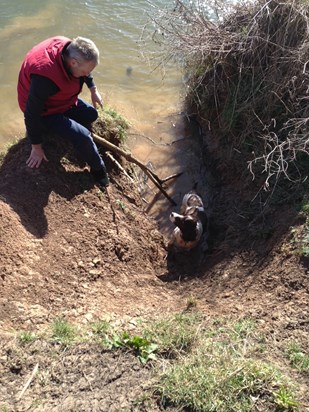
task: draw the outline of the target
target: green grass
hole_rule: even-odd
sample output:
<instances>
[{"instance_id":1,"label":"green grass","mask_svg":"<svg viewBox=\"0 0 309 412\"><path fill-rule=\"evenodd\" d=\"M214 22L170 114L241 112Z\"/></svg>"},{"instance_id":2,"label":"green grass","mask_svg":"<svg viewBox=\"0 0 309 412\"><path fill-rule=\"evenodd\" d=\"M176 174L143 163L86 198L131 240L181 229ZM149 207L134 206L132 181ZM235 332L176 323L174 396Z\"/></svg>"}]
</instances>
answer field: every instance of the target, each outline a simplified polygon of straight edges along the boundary
<instances>
[{"instance_id":1,"label":"green grass","mask_svg":"<svg viewBox=\"0 0 309 412\"><path fill-rule=\"evenodd\" d=\"M25 344L30 343L36 340L37 338L37 336L33 333L29 331L23 331L18 335L18 339L20 342Z\"/></svg>"},{"instance_id":2,"label":"green grass","mask_svg":"<svg viewBox=\"0 0 309 412\"><path fill-rule=\"evenodd\" d=\"M298 210L299 216L303 221L303 224L293 227L292 226L290 230L291 236L290 245L293 249L295 254L298 256L308 258L309 256L309 204L307 199L305 198L300 206Z\"/></svg>"},{"instance_id":3,"label":"green grass","mask_svg":"<svg viewBox=\"0 0 309 412\"><path fill-rule=\"evenodd\" d=\"M123 211L125 211L126 207L125 203L121 200L117 199L116 198L116 203L119 208Z\"/></svg>"},{"instance_id":4,"label":"green grass","mask_svg":"<svg viewBox=\"0 0 309 412\"><path fill-rule=\"evenodd\" d=\"M301 249L300 254L305 257L309 257L309 217L308 217L304 226L303 231L301 242Z\"/></svg>"},{"instance_id":5,"label":"green grass","mask_svg":"<svg viewBox=\"0 0 309 412\"><path fill-rule=\"evenodd\" d=\"M258 359L264 350L263 340L255 330L254 322L249 319L245 319L232 324L218 321L209 326L201 327L195 337L194 343L186 354L185 352L168 366L155 387L164 405L172 405L193 412L248 412L253 410L274 411L297 411L298 405L293 387L286 377L268 362Z\"/></svg>"},{"instance_id":6,"label":"green grass","mask_svg":"<svg viewBox=\"0 0 309 412\"><path fill-rule=\"evenodd\" d=\"M301 372L309 374L309 354L302 350L298 343L294 342L292 342L288 347L286 351L286 355L289 360L291 365Z\"/></svg>"},{"instance_id":7,"label":"green grass","mask_svg":"<svg viewBox=\"0 0 309 412\"><path fill-rule=\"evenodd\" d=\"M60 318L56 318L58 319L55 319L52 325L52 334L51 336L52 340L59 343L68 344L73 342L77 335L75 328L71 325L64 319Z\"/></svg>"},{"instance_id":8,"label":"green grass","mask_svg":"<svg viewBox=\"0 0 309 412\"><path fill-rule=\"evenodd\" d=\"M94 322L91 326L92 332L97 336L102 337L106 336L110 329L110 325L107 321L103 320L101 320Z\"/></svg>"},{"instance_id":9,"label":"green grass","mask_svg":"<svg viewBox=\"0 0 309 412\"><path fill-rule=\"evenodd\" d=\"M198 313L181 313L168 318L156 321L147 326L144 332L148 339L158 344L158 350L162 355L173 358L178 356L182 353L188 351L192 346L196 340L200 328L201 318Z\"/></svg>"},{"instance_id":10,"label":"green grass","mask_svg":"<svg viewBox=\"0 0 309 412\"><path fill-rule=\"evenodd\" d=\"M130 126L130 124L128 120L110 106L105 104L104 110L99 112L99 119L103 122L105 127L105 131L107 134L111 134L123 144L127 138L127 133L126 133ZM109 140L109 135L103 136Z\"/></svg>"},{"instance_id":11,"label":"green grass","mask_svg":"<svg viewBox=\"0 0 309 412\"><path fill-rule=\"evenodd\" d=\"M300 243L300 255L304 256L305 257L309 257L309 203L305 202L303 205L302 209L302 213L304 214L306 219L301 236Z\"/></svg>"},{"instance_id":12,"label":"green grass","mask_svg":"<svg viewBox=\"0 0 309 412\"><path fill-rule=\"evenodd\" d=\"M254 319L246 318L235 320L227 318L213 320L206 318L194 309L152 321L141 321L135 324L134 332L129 332L123 327L116 327L105 320L99 320L80 328L74 327L62 318L55 319L50 328L50 341L66 345L75 344L82 341L89 344L96 343L109 350L125 350L135 354L143 365L150 361L153 373L143 394L135 401L137 405L147 405L158 401L165 407L174 406L180 411L197 412L251 412L255 411L280 412L293 412L300 411L297 396L297 385L289 380L289 377L283 374L286 358L300 372L309 373L309 356L295 343L291 343L285 353L281 354L282 367L279 371L277 364L280 365L280 351L275 366L270 356L267 340L259 330ZM19 334L19 344L30 342L36 335L26 332Z\"/></svg>"},{"instance_id":13,"label":"green grass","mask_svg":"<svg viewBox=\"0 0 309 412\"><path fill-rule=\"evenodd\" d=\"M10 142L8 142L5 146L0 152L0 166L2 166L4 160L11 148L17 144L20 139L18 138L14 138L14 140ZM1 412L1 408L0 411Z\"/></svg>"},{"instance_id":14,"label":"green grass","mask_svg":"<svg viewBox=\"0 0 309 412\"><path fill-rule=\"evenodd\" d=\"M212 346L210 354L197 353L185 359L180 363L176 364L162 376L158 389L165 404L171 404L185 408L193 412L209 412L213 411L220 412L248 412L252 410L280 410L285 411L296 410L297 406L294 393L274 368L261 361L237 359L229 352L229 357L225 357L219 344L218 348Z\"/></svg>"}]
</instances>

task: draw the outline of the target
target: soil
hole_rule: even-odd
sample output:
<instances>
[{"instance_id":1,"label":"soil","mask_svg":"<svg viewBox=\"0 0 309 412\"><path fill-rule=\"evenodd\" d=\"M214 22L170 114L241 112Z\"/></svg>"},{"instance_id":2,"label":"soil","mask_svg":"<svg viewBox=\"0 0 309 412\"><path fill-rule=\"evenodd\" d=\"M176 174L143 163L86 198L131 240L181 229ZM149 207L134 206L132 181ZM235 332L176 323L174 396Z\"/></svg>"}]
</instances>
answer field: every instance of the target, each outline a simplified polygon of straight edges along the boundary
<instances>
[{"instance_id":1,"label":"soil","mask_svg":"<svg viewBox=\"0 0 309 412\"><path fill-rule=\"evenodd\" d=\"M254 221L248 211L249 195L244 196L244 187L239 179L213 179L207 252L203 246L189 253L173 253L167 249L167 236L160 231L157 222L145 212L145 206L135 184L129 181L112 163L107 165L111 175L111 185L104 193L94 184L87 168L75 159L69 148L54 139L49 139L46 148L49 160L37 170L31 170L24 164L29 152L28 143L23 138L7 152L0 170L1 262L0 285L0 405L6 405L6 411L158 411L164 408L143 397L143 391L152 379L151 369L142 366L132 353L107 351L98 346L82 343L68 348L41 340L22 346L16 341L16 333L22 330L41 331L50 326L55 318L63 317L73 324L87 324L103 318L126 324L137 318L149 319L186 310L189 301L194 298L200 311L210 318L229 316L254 318L273 342L274 354L293 338L308 352L309 332L308 301L309 284L308 275L308 262L296 253L295 232L305 224L291 205L285 204ZM19 395L37 362L41 372L19 400ZM307 382L303 382L302 397L305 412L309 403Z\"/></svg>"}]
</instances>

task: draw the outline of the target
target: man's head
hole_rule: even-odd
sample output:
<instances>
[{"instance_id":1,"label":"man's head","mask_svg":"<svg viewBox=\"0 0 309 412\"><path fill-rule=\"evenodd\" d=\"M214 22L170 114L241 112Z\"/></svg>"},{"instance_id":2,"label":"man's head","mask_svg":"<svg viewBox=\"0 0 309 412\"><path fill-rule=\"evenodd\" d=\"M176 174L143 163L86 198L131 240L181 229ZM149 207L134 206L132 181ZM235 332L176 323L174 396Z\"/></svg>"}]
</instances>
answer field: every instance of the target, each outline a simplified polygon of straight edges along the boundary
<instances>
[{"instance_id":1,"label":"man's head","mask_svg":"<svg viewBox=\"0 0 309 412\"><path fill-rule=\"evenodd\" d=\"M99 51L94 42L89 39L82 37L77 37L69 44L65 52L65 62L73 77L77 77L76 78L89 75L99 62Z\"/></svg>"}]
</instances>

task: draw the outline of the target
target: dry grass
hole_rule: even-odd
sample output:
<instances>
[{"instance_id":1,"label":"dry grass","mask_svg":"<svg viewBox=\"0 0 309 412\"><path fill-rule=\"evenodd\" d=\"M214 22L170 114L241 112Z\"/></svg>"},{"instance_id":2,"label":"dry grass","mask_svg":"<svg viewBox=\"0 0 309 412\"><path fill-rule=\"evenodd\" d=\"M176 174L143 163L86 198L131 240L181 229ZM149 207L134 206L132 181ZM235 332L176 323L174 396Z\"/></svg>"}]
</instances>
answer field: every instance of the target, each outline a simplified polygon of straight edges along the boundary
<instances>
[{"instance_id":1,"label":"dry grass","mask_svg":"<svg viewBox=\"0 0 309 412\"><path fill-rule=\"evenodd\" d=\"M240 152L243 160L242 168L248 166L253 177L257 177L265 189L274 187L281 176L291 180L300 180L304 178L303 162L307 163L309 139L308 127L309 111L309 4L307 0L290 1L286 0L260 0L232 5L223 0L197 1L177 1L174 8L157 11L151 19L155 29L152 33L153 40L161 46L160 64L164 66L171 59L178 62L186 75L187 91L186 101L188 109L207 121L213 133L219 140L220 149L225 147Z\"/></svg>"}]
</instances>

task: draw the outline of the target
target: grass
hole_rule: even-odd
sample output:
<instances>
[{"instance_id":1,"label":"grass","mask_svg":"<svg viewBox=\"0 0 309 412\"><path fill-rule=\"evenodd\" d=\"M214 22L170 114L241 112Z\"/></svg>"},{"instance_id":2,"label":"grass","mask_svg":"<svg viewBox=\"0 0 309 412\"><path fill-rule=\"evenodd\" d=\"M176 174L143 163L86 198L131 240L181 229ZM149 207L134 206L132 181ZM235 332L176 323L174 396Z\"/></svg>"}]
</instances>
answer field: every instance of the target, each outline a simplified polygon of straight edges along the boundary
<instances>
[{"instance_id":1,"label":"grass","mask_svg":"<svg viewBox=\"0 0 309 412\"><path fill-rule=\"evenodd\" d=\"M309 257L309 203L306 202L303 206L302 211L302 212L305 216L306 220L304 225L303 230L301 242L301 248L300 252L302 256L307 257Z\"/></svg>"},{"instance_id":2,"label":"grass","mask_svg":"<svg viewBox=\"0 0 309 412\"><path fill-rule=\"evenodd\" d=\"M177 357L191 348L194 343L199 332L201 318L198 313L181 313L169 318L156 321L149 325L144 332L148 339L158 344L158 351L164 356L172 358Z\"/></svg>"},{"instance_id":3,"label":"grass","mask_svg":"<svg viewBox=\"0 0 309 412\"><path fill-rule=\"evenodd\" d=\"M126 207L125 203L121 200L119 199L117 199L116 202L117 206L123 211L125 211Z\"/></svg>"},{"instance_id":4,"label":"grass","mask_svg":"<svg viewBox=\"0 0 309 412\"><path fill-rule=\"evenodd\" d=\"M56 318L58 319L55 319L52 325L52 332L51 339L55 342L64 344L68 344L73 342L76 337L76 331L74 327L68 323L65 319L60 318Z\"/></svg>"},{"instance_id":5,"label":"grass","mask_svg":"<svg viewBox=\"0 0 309 412\"><path fill-rule=\"evenodd\" d=\"M12 141L7 143L4 148L0 151L0 165L1 167L3 163L5 158L12 147L14 147L18 142L19 140L20 139L16 138Z\"/></svg>"},{"instance_id":6,"label":"grass","mask_svg":"<svg viewBox=\"0 0 309 412\"><path fill-rule=\"evenodd\" d=\"M185 74L185 106L189 115L197 116L205 125L207 140L210 148L214 139L216 149L212 148L217 161L224 164L230 170L236 170L242 179L248 171L255 182L250 185L257 191L261 187L273 194L277 190L278 182L294 181L303 182L308 173L308 129L307 125L308 113L306 104L307 84L307 73L303 68L307 60L309 5L308 0L301 0L296 2L272 0L266 2L257 0L250 2L227 2L223 0L210 0L204 6L201 1L179 2L173 7L167 7L154 11L150 18L153 29L150 29L152 39L161 46L157 54L150 53L153 61L155 55L162 67L169 61L174 61Z\"/></svg>"},{"instance_id":7,"label":"grass","mask_svg":"<svg viewBox=\"0 0 309 412\"><path fill-rule=\"evenodd\" d=\"M298 256L308 258L309 256L309 204L306 198L302 205L299 215L303 220L304 218L304 223L300 226L291 228L291 233L292 237L291 244L294 246L295 252Z\"/></svg>"},{"instance_id":8,"label":"grass","mask_svg":"<svg viewBox=\"0 0 309 412\"><path fill-rule=\"evenodd\" d=\"M304 235L302 240L301 255L303 255L305 257L309 257L309 220L307 220L304 232Z\"/></svg>"},{"instance_id":9,"label":"grass","mask_svg":"<svg viewBox=\"0 0 309 412\"><path fill-rule=\"evenodd\" d=\"M309 374L309 354L302 350L298 343L296 342L291 342L286 351L286 355L289 360L291 365L301 372Z\"/></svg>"},{"instance_id":10,"label":"grass","mask_svg":"<svg viewBox=\"0 0 309 412\"><path fill-rule=\"evenodd\" d=\"M171 405L193 412L248 412L253 410L274 411L297 411L298 405L293 386L283 374L275 367L260 358L264 350L264 340L256 333L254 322L249 319L243 319L233 324L220 321L215 322L211 325L205 325L199 328L193 343L189 349L168 366L162 374L155 388L164 406Z\"/></svg>"},{"instance_id":11,"label":"grass","mask_svg":"<svg viewBox=\"0 0 309 412\"><path fill-rule=\"evenodd\" d=\"M135 354L143 365L150 361L151 371L147 388L135 401L135 406L159 402L163 408L173 407L190 412L250 412L254 411L293 412L300 411L297 396L297 384L291 382L288 376L283 374L286 357L299 373L309 373L309 356L293 341L281 356L282 366L281 371L273 364L269 355L271 351L265 338L259 330L255 320L250 318L242 318L235 320L227 318L210 320L195 310L190 310L150 322L142 321L135 323L134 333L125 329L125 325L116 327L109 322L103 319L79 328L75 327L62 318L55 319L50 328L50 340L66 346L82 342L90 344L97 343L106 350L125 350ZM24 332L19 335L20 344L31 342L39 336L28 332Z\"/></svg>"},{"instance_id":12,"label":"grass","mask_svg":"<svg viewBox=\"0 0 309 412\"><path fill-rule=\"evenodd\" d=\"M132 335L128 332L115 330L106 320L100 320L94 323L90 327L90 331L81 330L79 331L65 320L61 318L56 318L51 327L51 341L67 345L82 341L90 343L93 340L105 348L110 349L116 349L120 348L132 350L135 353L142 364L146 364L150 359L155 360L155 352L159 346L155 343L142 336L136 335Z\"/></svg>"},{"instance_id":13,"label":"grass","mask_svg":"<svg viewBox=\"0 0 309 412\"><path fill-rule=\"evenodd\" d=\"M106 336L106 335L110 329L110 325L107 321L103 320L98 320L91 325L92 332L97 336L102 337Z\"/></svg>"},{"instance_id":14,"label":"grass","mask_svg":"<svg viewBox=\"0 0 309 412\"><path fill-rule=\"evenodd\" d=\"M105 105L104 110L100 110L99 114L99 118L93 126L95 131L97 131L99 135L112 142L117 143L115 142L123 143L127 140L127 130L129 129L130 125L129 121L109 105Z\"/></svg>"},{"instance_id":15,"label":"grass","mask_svg":"<svg viewBox=\"0 0 309 412\"><path fill-rule=\"evenodd\" d=\"M37 338L37 336L33 333L29 331L23 331L18 335L18 339L20 342L25 344L30 343L36 340Z\"/></svg>"},{"instance_id":16,"label":"grass","mask_svg":"<svg viewBox=\"0 0 309 412\"><path fill-rule=\"evenodd\" d=\"M188 310L197 306L198 301L197 298L196 298L192 295L190 295L187 299L187 310Z\"/></svg>"},{"instance_id":17,"label":"grass","mask_svg":"<svg viewBox=\"0 0 309 412\"><path fill-rule=\"evenodd\" d=\"M162 378L158 389L165 404L169 403L186 408L191 411L202 412L230 412L235 411L242 412L255 410L294 410L297 406L294 393L274 368L261 361L236 359L231 352L223 354L222 349L220 345L207 348L212 351L207 355L203 353L197 353L189 357L181 364L174 365Z\"/></svg>"}]
</instances>

